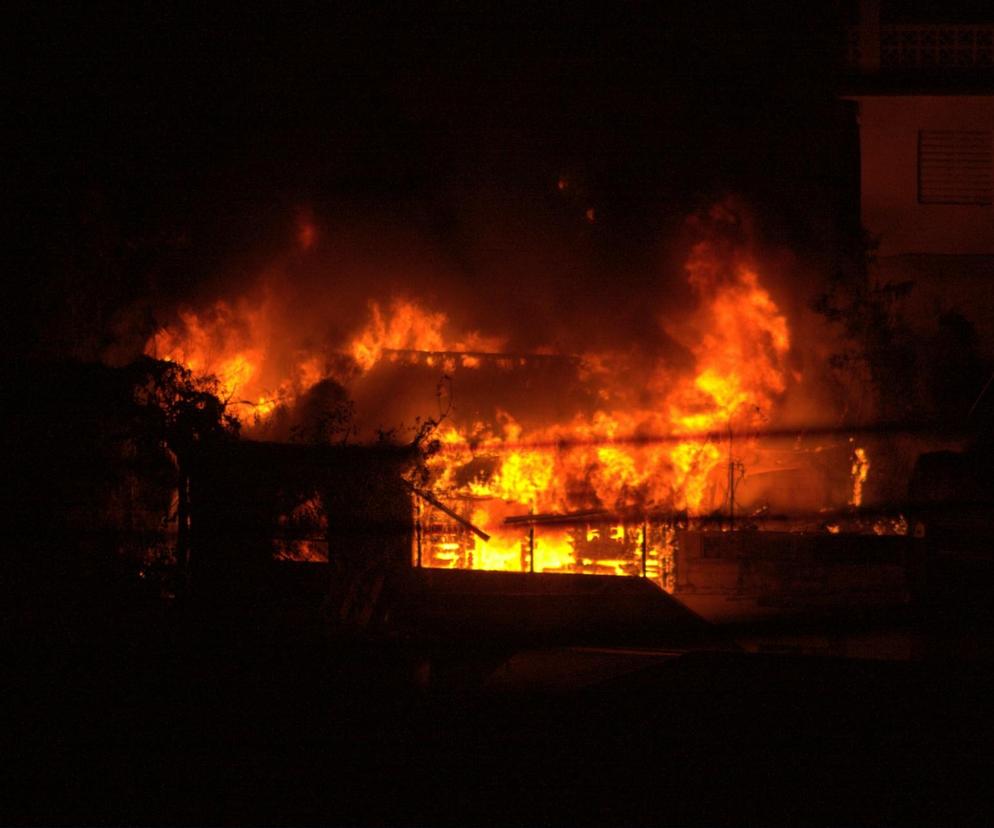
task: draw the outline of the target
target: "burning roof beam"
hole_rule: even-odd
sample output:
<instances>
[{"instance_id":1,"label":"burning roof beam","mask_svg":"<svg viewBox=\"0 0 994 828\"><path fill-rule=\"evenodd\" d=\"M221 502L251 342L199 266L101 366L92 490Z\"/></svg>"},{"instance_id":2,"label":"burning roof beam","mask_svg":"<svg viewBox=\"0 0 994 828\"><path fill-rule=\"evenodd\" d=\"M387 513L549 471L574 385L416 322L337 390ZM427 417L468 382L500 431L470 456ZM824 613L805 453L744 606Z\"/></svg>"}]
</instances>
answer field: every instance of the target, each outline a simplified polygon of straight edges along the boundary
<instances>
[{"instance_id":1,"label":"burning roof beam","mask_svg":"<svg viewBox=\"0 0 994 828\"><path fill-rule=\"evenodd\" d=\"M562 513L526 514L506 517L502 523L507 526L550 526L554 525L579 526L590 524L601 524L610 525L639 523L646 521L657 523L674 521L683 522L690 520L695 524L701 525L710 523L721 524L727 521L727 515L718 514L690 516L684 511L662 510L640 511L614 511L601 509ZM815 512L776 513L764 512L743 515L743 519L767 523L825 522L857 518L862 520L883 519L897 519L915 511L932 514L943 510L941 505L904 503L900 504L888 504L868 509L864 508L828 509Z\"/></svg>"},{"instance_id":2,"label":"burning roof beam","mask_svg":"<svg viewBox=\"0 0 994 828\"><path fill-rule=\"evenodd\" d=\"M426 365L431 366L448 363L464 367L476 367L482 363L505 369L530 366L579 366L581 362L580 356L571 355L472 351L443 351L408 349L385 349L381 353L386 360L409 365Z\"/></svg>"},{"instance_id":3,"label":"burning roof beam","mask_svg":"<svg viewBox=\"0 0 994 828\"><path fill-rule=\"evenodd\" d=\"M840 425L809 427L786 427L772 428L691 430L668 433L640 433L608 437L604 436L505 441L500 444L500 450L506 452L518 450L540 450L547 449L563 451L575 448L610 445L621 446L645 446L680 443L691 441L727 443L730 434L736 440L758 439L777 440L791 440L839 437L849 438L855 435L897 435L928 436L951 440L968 438L973 434L967 426L934 421L915 422L890 421L881 423L848 426ZM442 445L442 451L462 451L461 446ZM823 446L806 450L823 451Z\"/></svg>"},{"instance_id":4,"label":"burning roof beam","mask_svg":"<svg viewBox=\"0 0 994 828\"><path fill-rule=\"evenodd\" d=\"M612 519L612 514L605 509L597 509L558 514L554 513L534 514L505 517L503 525L516 526L549 525L564 524L568 525L592 522L618 522Z\"/></svg>"}]
</instances>

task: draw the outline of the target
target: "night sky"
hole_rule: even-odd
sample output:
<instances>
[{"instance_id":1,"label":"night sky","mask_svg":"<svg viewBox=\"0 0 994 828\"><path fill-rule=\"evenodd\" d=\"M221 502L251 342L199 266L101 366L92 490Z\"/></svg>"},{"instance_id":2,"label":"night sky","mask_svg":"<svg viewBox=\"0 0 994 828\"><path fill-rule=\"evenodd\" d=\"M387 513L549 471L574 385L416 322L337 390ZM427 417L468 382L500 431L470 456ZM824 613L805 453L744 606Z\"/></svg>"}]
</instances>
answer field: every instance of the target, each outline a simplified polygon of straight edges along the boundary
<instances>
[{"instance_id":1,"label":"night sky","mask_svg":"<svg viewBox=\"0 0 994 828\"><path fill-rule=\"evenodd\" d=\"M990 370L966 314L946 313L929 340L890 316L892 285L870 288L860 242L859 141L853 102L841 100L845 27L856 21L857 0L25 5L5 12L2 73L8 241L0 323L6 536L0 559L0 824L988 824L994 717L993 392L964 418ZM660 322L693 303L686 276L691 218L715 204L742 205L719 214L712 249L718 280L746 236L765 292L751 291L764 309L756 347L727 351L747 367L779 330L783 363L759 387L771 399L785 381L771 431L800 423L787 462L749 469L761 480L753 515L734 494L765 412L750 397L746 444L734 405L714 469L720 521L654 514L655 502L638 493L619 536L596 542L633 545L631 517L641 523L642 576L651 540L672 550L709 527L733 528L680 560L690 593L725 602L730 618L754 602L755 616L705 631L703 621L643 579L403 568L424 539L407 478L379 459L401 455L349 444L353 401L406 403L393 378L416 375L401 361L368 373L364 399L328 370L265 440L230 440L220 404L166 361L138 360L149 337L184 307L277 287L270 353L340 355L371 307L405 288L460 332L509 333L506 351L612 355L605 363L634 411L667 402L697 356ZM426 364L429 413L467 387L576 426L576 434L614 434L577 416L602 400L565 360L521 360L501 385L482 369L455 392ZM785 513L821 493L813 477L844 482L849 508L817 516L821 532L761 534L782 517L761 486L785 491ZM881 0L881 20L994 20L991 0ZM324 521L330 565L273 560L303 506ZM570 506L616 508L591 489L593 475L614 476L607 459L585 468ZM854 299L818 312L813 297L845 267ZM426 458L435 420L414 419L420 436L402 450ZM696 587L682 560L716 565ZM424 415L413 381L402 423ZM809 412L839 425L822 444ZM949 424L949 441L925 419L931 410ZM974 443L953 443L971 415Z\"/></svg>"},{"instance_id":2,"label":"night sky","mask_svg":"<svg viewBox=\"0 0 994 828\"><path fill-rule=\"evenodd\" d=\"M597 227L582 229L590 255L637 273L656 267L656 245L663 230L728 191L743 195L764 214L768 231L800 250L823 243L819 210L797 211L796 204L839 185L837 51L849 9L845 4L678 4L627 2L594 6L567 4L324 5L266 12L200 9L186 16L172 10L106 6L95 9L30 10L16 16L14 53L19 69L8 82L14 152L16 244L8 261L26 293L4 327L8 354L91 357L113 338L116 309L187 299L235 263L257 260L284 243L303 210L319 216L377 214L382 221L416 228L444 250L458 244L461 209L467 193L498 200L500 207L581 227L588 208L596 209ZM568 178L570 198L550 205L559 177Z\"/></svg>"}]
</instances>

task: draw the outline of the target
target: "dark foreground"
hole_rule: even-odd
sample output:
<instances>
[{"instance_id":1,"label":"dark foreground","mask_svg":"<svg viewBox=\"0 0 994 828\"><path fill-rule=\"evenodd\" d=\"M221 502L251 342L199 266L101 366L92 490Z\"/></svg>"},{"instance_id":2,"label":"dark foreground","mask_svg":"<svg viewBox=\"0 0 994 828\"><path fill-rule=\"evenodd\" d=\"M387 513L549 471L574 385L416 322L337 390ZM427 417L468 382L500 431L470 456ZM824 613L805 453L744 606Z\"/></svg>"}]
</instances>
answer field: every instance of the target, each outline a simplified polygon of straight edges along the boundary
<instances>
[{"instance_id":1,"label":"dark foreground","mask_svg":"<svg viewBox=\"0 0 994 828\"><path fill-rule=\"evenodd\" d=\"M674 652L659 648L545 646L529 649L520 641L329 637L261 611L101 602L59 593L60 614L34 619L26 607L6 607L2 821L7 824L683 825L696 824L990 824L994 675L988 663L943 658L939 651L920 661L880 661L714 651Z\"/></svg>"}]
</instances>

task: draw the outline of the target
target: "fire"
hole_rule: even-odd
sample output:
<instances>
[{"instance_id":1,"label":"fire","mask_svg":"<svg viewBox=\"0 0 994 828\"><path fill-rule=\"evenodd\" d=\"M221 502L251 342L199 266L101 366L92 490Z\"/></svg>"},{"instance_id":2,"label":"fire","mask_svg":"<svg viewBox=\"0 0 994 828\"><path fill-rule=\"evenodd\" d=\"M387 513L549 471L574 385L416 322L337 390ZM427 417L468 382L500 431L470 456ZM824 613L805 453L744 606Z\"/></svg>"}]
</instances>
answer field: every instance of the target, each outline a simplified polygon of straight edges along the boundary
<instances>
[{"instance_id":1,"label":"fire","mask_svg":"<svg viewBox=\"0 0 994 828\"><path fill-rule=\"evenodd\" d=\"M719 448L715 444L708 442L684 442L677 445L673 450L671 456L674 464L675 472L673 483L674 489L678 494L674 504L676 508L699 512L704 499L710 473L720 461L721 455Z\"/></svg>"},{"instance_id":2,"label":"fire","mask_svg":"<svg viewBox=\"0 0 994 828\"><path fill-rule=\"evenodd\" d=\"M757 273L751 267L738 266L731 279L719 270L709 245L701 243L696 246L688 266L691 283L711 296L703 318L705 332L694 351L700 368L694 377L677 387L669 401L670 424L677 433L739 430L759 425L770 416L776 396L786 390L783 361L791 345L787 322L768 293L759 283ZM702 508L710 475L720 462L721 453L715 442L695 440L677 444L670 455L677 473L674 479L678 507L697 512Z\"/></svg>"},{"instance_id":3,"label":"fire","mask_svg":"<svg viewBox=\"0 0 994 828\"><path fill-rule=\"evenodd\" d=\"M256 404L263 408L270 406L271 396L259 387L259 368L264 359L261 315L256 312L243 308L237 309L222 300L201 315L188 310L179 312L179 325L158 331L146 345L146 353L161 359L182 364L196 375L212 375L217 379L219 396L239 409Z\"/></svg>"},{"instance_id":4,"label":"fire","mask_svg":"<svg viewBox=\"0 0 994 828\"><path fill-rule=\"evenodd\" d=\"M368 325L351 343L351 354L362 369L367 371L373 368L387 350L405 350L427 352L499 351L505 342L500 338L484 336L477 332L470 332L456 343L449 345L443 331L449 322L445 313L424 311L416 302L397 300L392 304L388 319L384 315L378 302L370 302L371 319ZM472 367L474 357L464 357L462 367Z\"/></svg>"},{"instance_id":5,"label":"fire","mask_svg":"<svg viewBox=\"0 0 994 828\"><path fill-rule=\"evenodd\" d=\"M324 353L303 349L293 354L290 368L274 357L270 346L278 337L267 297L255 304L245 300L236 305L221 301L204 311L180 310L176 324L159 329L147 342L145 352L150 356L183 364L196 375L216 378L219 395L239 417L251 424L263 422L282 405L289 403L330 375ZM470 331L453 343L444 335L449 320L444 313L425 311L417 302L396 300L385 313L376 301L369 304L369 321L353 338L346 349L360 373L373 369L388 352L403 351L428 354L426 364L451 371L450 357L434 357L434 353L467 352L460 362L461 367L478 367L480 359L471 352L500 351L505 340Z\"/></svg>"},{"instance_id":6,"label":"fire","mask_svg":"<svg viewBox=\"0 0 994 828\"><path fill-rule=\"evenodd\" d=\"M875 535L896 535L905 536L909 534L909 526L907 520L903 514L899 514L895 517L884 518L879 520L874 523L872 528Z\"/></svg>"},{"instance_id":7,"label":"fire","mask_svg":"<svg viewBox=\"0 0 994 828\"><path fill-rule=\"evenodd\" d=\"M639 574L643 565L662 583L672 569L672 529L652 539L646 525L634 530L623 524L609 527L594 522L573 530L539 524L526 533L523 519L532 514L566 514L582 506L621 511L684 510L697 515L718 505L720 489L727 479L722 464L727 434L757 427L770 418L776 398L786 389L784 362L791 344L787 321L751 266L738 263L729 266L707 245L697 245L687 269L703 298L697 321L698 340L692 347L698 369L692 374L667 383L662 371L653 386L660 389L652 406L610 408L526 433L510 414L502 413L498 429L479 422L463 429L448 423L441 437L442 451L431 460L435 490L455 503L465 498L486 498L489 508L473 507L473 522L492 536L488 542L467 536L468 551L458 565L475 568ZM493 471L484 477L463 481L458 472L483 459L490 459ZM640 431L676 436L675 444L648 441L645 445L623 440ZM603 359L593 356L591 374L604 379ZM600 395L605 402L625 396L609 386Z\"/></svg>"},{"instance_id":8,"label":"fire","mask_svg":"<svg viewBox=\"0 0 994 828\"><path fill-rule=\"evenodd\" d=\"M867 453L865 449L861 447L856 447L853 452L851 469L852 483L852 493L849 500L849 505L856 507L862 506L863 494L863 488L868 476L870 468L870 461Z\"/></svg>"},{"instance_id":9,"label":"fire","mask_svg":"<svg viewBox=\"0 0 994 828\"><path fill-rule=\"evenodd\" d=\"M508 409L485 415L456 408L433 433L441 449L428 459L430 491L464 522L419 502L416 560L427 566L524 571L593 572L653 577L663 586L672 583L676 514L695 518L733 507L736 473L757 450L758 440L750 435L771 421L788 384L787 360L793 343L788 320L765 284L758 264L738 249L703 241L692 248L685 272L697 299L697 310L684 320L660 319L660 325L692 355L693 369L681 372L660 358L637 388L627 377L623 354L579 353L577 378L591 390L589 407L538 426ZM337 331L338 345L299 347L275 360L268 345L278 340L266 301L256 306L219 303L200 314L184 310L175 325L159 332L148 342L147 353L181 362L195 372L216 374L222 396L262 421L332 374L330 366L345 360L351 367L334 375L337 381L358 383L386 364L428 366L439 375L467 369L481 376L488 364L493 370L523 370L529 358L505 353L506 339L458 329L446 313L400 297L388 303L369 302L367 316L351 330ZM865 448L853 451L851 505L859 506L870 463ZM471 531L467 523L491 536L487 542Z\"/></svg>"},{"instance_id":10,"label":"fire","mask_svg":"<svg viewBox=\"0 0 994 828\"><path fill-rule=\"evenodd\" d=\"M540 495L551 488L554 471L553 460L547 453L534 451L511 451L506 457L494 479L492 493L503 500L521 503L535 503Z\"/></svg>"},{"instance_id":11,"label":"fire","mask_svg":"<svg viewBox=\"0 0 994 828\"><path fill-rule=\"evenodd\" d=\"M351 351L358 364L366 371L371 368L381 359L384 349L408 349L422 351L446 351L441 330L447 320L444 313L426 313L416 304L398 301L394 303L390 317L385 319L379 304L374 302L370 304L371 323L352 343Z\"/></svg>"}]
</instances>

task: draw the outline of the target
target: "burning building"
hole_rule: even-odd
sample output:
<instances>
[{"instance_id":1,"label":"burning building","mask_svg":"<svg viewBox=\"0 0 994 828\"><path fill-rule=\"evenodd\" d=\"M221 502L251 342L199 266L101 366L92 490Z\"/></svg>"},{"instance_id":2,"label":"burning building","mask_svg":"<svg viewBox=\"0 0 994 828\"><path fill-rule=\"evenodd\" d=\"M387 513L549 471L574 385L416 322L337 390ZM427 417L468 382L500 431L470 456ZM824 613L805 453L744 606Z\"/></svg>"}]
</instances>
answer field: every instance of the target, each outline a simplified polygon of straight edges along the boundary
<instances>
[{"instance_id":1,"label":"burning building","mask_svg":"<svg viewBox=\"0 0 994 828\"><path fill-rule=\"evenodd\" d=\"M269 293L260 301L221 302L204 311L184 310L148 342L148 353L217 375L220 393L240 416L250 438L338 445L343 455L374 436L419 447L417 460L398 479L405 480L410 528L405 562L416 568L641 577L670 592L757 589L754 578L705 584L687 576L694 549L715 546L695 534L751 529L749 548L764 547L763 529L776 514L802 515L777 529L825 535L844 530L872 534L871 522L830 516L860 509L871 461L867 449L830 419L818 369L806 364L776 284L750 243L747 213L730 200L693 219L684 275L692 302L681 312L655 314L656 331L645 343L665 338L670 350L644 346L638 337L596 350L514 347L516 335L458 329L448 314L411 299L368 300L365 322L346 319L324 345L292 345ZM307 511L303 499L284 514L286 524ZM877 525L877 533L901 533L899 522ZM784 543L764 544L774 558ZM262 514L263 509L247 506L238 513Z\"/></svg>"},{"instance_id":2,"label":"burning building","mask_svg":"<svg viewBox=\"0 0 994 828\"><path fill-rule=\"evenodd\" d=\"M279 592L302 587L312 593L315 600L301 602L297 593L298 612L311 610L309 621L314 622L321 605L334 614L339 624L367 626L384 606L386 594L399 588L412 539L410 492L402 477L414 459L411 447L321 446L241 441L208 445L193 453L189 469L189 555L193 587L210 601L273 600Z\"/></svg>"}]
</instances>

